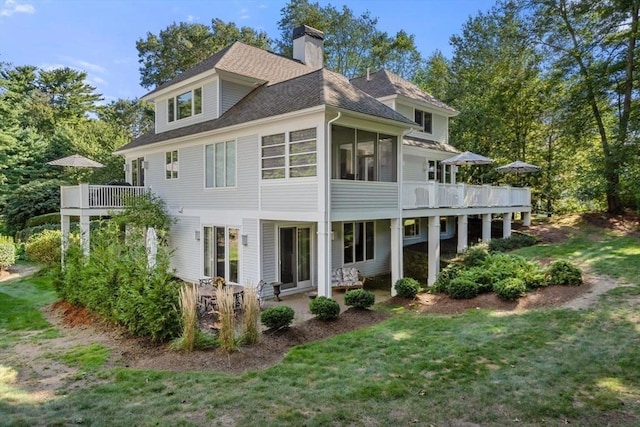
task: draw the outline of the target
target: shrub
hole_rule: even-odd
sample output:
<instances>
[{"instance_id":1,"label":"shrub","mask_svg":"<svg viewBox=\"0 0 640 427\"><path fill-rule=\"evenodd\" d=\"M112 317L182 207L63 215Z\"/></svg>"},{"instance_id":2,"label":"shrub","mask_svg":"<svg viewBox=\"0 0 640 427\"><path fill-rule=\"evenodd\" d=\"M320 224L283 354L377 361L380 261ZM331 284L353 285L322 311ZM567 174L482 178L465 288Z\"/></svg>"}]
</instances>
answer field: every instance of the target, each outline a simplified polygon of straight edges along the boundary
<instances>
[{"instance_id":1,"label":"shrub","mask_svg":"<svg viewBox=\"0 0 640 427\"><path fill-rule=\"evenodd\" d=\"M291 307L282 305L283 306L278 306L270 307L264 310L261 314L260 318L263 325L270 329L279 329L288 327L292 322L294 318L295 314L294 310Z\"/></svg>"},{"instance_id":2,"label":"shrub","mask_svg":"<svg viewBox=\"0 0 640 427\"><path fill-rule=\"evenodd\" d=\"M437 293L446 293L451 280L459 276L463 270L461 266L455 263L451 263L441 270L432 288L433 291Z\"/></svg>"},{"instance_id":3,"label":"shrub","mask_svg":"<svg viewBox=\"0 0 640 427\"><path fill-rule=\"evenodd\" d=\"M397 295L404 298L414 299L420 289L420 285L415 279L411 278L402 278L395 282L395 288Z\"/></svg>"},{"instance_id":4,"label":"shrub","mask_svg":"<svg viewBox=\"0 0 640 427\"><path fill-rule=\"evenodd\" d=\"M500 281L496 283L493 287L494 292L501 298L505 300L515 300L526 293L527 288L525 282L521 279L516 277L512 277Z\"/></svg>"},{"instance_id":5,"label":"shrub","mask_svg":"<svg viewBox=\"0 0 640 427\"><path fill-rule=\"evenodd\" d=\"M373 292L362 289L354 289L346 292L344 297L345 305L350 306L357 308L365 309L373 305L375 301L375 295Z\"/></svg>"},{"instance_id":6,"label":"shrub","mask_svg":"<svg viewBox=\"0 0 640 427\"><path fill-rule=\"evenodd\" d=\"M465 278L474 282L477 286L478 290L478 294L482 293L491 292L493 288L494 283L500 279L500 274L493 269L485 268L483 265L478 267L474 267L464 272L461 276Z\"/></svg>"},{"instance_id":7,"label":"shrub","mask_svg":"<svg viewBox=\"0 0 640 427\"><path fill-rule=\"evenodd\" d=\"M40 233L33 235L28 239L25 245L25 251L27 259L43 264L48 267L51 267L61 262L61 245L62 233L58 230L45 230Z\"/></svg>"},{"instance_id":8,"label":"shrub","mask_svg":"<svg viewBox=\"0 0 640 427\"><path fill-rule=\"evenodd\" d=\"M242 304L243 308L242 325L243 344L254 344L258 342L259 336L258 321L260 313L260 309L258 297L255 286L248 285L244 289Z\"/></svg>"},{"instance_id":9,"label":"shrub","mask_svg":"<svg viewBox=\"0 0 640 427\"><path fill-rule=\"evenodd\" d=\"M185 283L181 287L179 292L180 298L180 305L182 320L182 337L180 349L189 351L193 351L195 347L198 327L197 329L197 291L194 285Z\"/></svg>"},{"instance_id":10,"label":"shrub","mask_svg":"<svg viewBox=\"0 0 640 427\"><path fill-rule=\"evenodd\" d=\"M568 261L564 260L556 260L551 263L545 273L545 280L550 284L578 286L582 283L582 275L580 269Z\"/></svg>"},{"instance_id":11,"label":"shrub","mask_svg":"<svg viewBox=\"0 0 640 427\"><path fill-rule=\"evenodd\" d=\"M462 264L467 267L472 267L480 265L484 262L489 255L488 248L486 244L481 244L470 247L462 254L461 259Z\"/></svg>"},{"instance_id":12,"label":"shrub","mask_svg":"<svg viewBox=\"0 0 640 427\"><path fill-rule=\"evenodd\" d=\"M463 276L459 276L451 280L448 287L447 291L450 297L456 299L469 299L473 298L478 295L479 291L479 287L474 281L467 277Z\"/></svg>"},{"instance_id":13,"label":"shrub","mask_svg":"<svg viewBox=\"0 0 640 427\"><path fill-rule=\"evenodd\" d=\"M230 352L237 348L237 344L235 338L235 299L232 288L220 285L216 287L216 297L218 308L218 315L220 326L218 333L218 337L221 349Z\"/></svg>"},{"instance_id":14,"label":"shrub","mask_svg":"<svg viewBox=\"0 0 640 427\"><path fill-rule=\"evenodd\" d=\"M15 189L8 198L3 211L5 221L8 232L12 234L24 227L28 219L40 215L59 211L60 207L60 186L62 182L58 180L47 180L43 181L32 181Z\"/></svg>"},{"instance_id":15,"label":"shrub","mask_svg":"<svg viewBox=\"0 0 640 427\"><path fill-rule=\"evenodd\" d=\"M0 270L6 269L15 263L16 253L16 249L12 238L0 235Z\"/></svg>"},{"instance_id":16,"label":"shrub","mask_svg":"<svg viewBox=\"0 0 640 427\"><path fill-rule=\"evenodd\" d=\"M524 247L535 245L537 241L536 241L535 237L520 233L514 233L508 238L503 238L493 239L489 242L488 247L489 252L506 252L512 250L518 249Z\"/></svg>"},{"instance_id":17,"label":"shrub","mask_svg":"<svg viewBox=\"0 0 640 427\"><path fill-rule=\"evenodd\" d=\"M61 224L61 217L59 212L54 213L50 213L36 216L29 218L26 222L26 227L34 227L43 225L48 224Z\"/></svg>"},{"instance_id":18,"label":"shrub","mask_svg":"<svg viewBox=\"0 0 640 427\"><path fill-rule=\"evenodd\" d=\"M337 301L323 296L319 296L312 300L309 307L311 313L315 315L319 320L325 321L332 320L336 319L339 315L340 311L340 307Z\"/></svg>"}]
</instances>

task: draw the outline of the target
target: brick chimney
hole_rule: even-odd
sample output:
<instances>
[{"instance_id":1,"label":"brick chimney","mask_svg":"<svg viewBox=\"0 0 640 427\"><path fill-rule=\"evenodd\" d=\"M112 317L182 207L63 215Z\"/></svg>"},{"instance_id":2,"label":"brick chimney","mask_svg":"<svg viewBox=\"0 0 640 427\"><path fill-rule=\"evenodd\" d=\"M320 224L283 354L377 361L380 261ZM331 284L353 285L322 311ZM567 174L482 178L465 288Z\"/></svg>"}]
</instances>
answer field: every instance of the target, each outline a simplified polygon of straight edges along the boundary
<instances>
[{"instance_id":1,"label":"brick chimney","mask_svg":"<svg viewBox=\"0 0 640 427\"><path fill-rule=\"evenodd\" d=\"M315 70L323 68L323 42L324 34L320 31L314 28L304 25L293 29L293 58L300 61Z\"/></svg>"}]
</instances>

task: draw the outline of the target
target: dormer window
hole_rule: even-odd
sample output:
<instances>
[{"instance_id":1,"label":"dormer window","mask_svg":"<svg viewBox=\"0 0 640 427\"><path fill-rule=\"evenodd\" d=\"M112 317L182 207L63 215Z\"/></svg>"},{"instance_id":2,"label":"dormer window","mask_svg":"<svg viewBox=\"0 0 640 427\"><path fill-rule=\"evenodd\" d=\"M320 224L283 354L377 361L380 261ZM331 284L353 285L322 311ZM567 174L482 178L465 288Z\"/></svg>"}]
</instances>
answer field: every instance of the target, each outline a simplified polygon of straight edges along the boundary
<instances>
[{"instance_id":1,"label":"dormer window","mask_svg":"<svg viewBox=\"0 0 640 427\"><path fill-rule=\"evenodd\" d=\"M172 122L178 120L190 117L202 113L202 88L198 88L181 94L176 97L169 98L167 102L168 122Z\"/></svg>"},{"instance_id":2,"label":"dormer window","mask_svg":"<svg viewBox=\"0 0 640 427\"><path fill-rule=\"evenodd\" d=\"M431 134L432 132L432 113L426 112L421 110L415 109L415 117L414 121L419 124L422 128L423 132Z\"/></svg>"}]
</instances>

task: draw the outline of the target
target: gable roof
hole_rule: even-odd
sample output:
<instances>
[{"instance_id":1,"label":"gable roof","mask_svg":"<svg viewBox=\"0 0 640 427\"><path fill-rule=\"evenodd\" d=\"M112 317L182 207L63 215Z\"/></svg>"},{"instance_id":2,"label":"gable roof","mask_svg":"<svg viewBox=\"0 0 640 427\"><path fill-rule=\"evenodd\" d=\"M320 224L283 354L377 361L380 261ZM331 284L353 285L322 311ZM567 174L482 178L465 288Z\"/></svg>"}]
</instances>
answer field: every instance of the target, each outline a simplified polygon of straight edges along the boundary
<instances>
[{"instance_id":1,"label":"gable roof","mask_svg":"<svg viewBox=\"0 0 640 427\"><path fill-rule=\"evenodd\" d=\"M240 42L236 41L198 64L192 68L180 74L174 78L160 85L144 96L146 97L154 93L188 79L206 71L214 69L242 75L273 84L299 76L309 72L311 68L294 59L289 58Z\"/></svg>"},{"instance_id":2,"label":"gable roof","mask_svg":"<svg viewBox=\"0 0 640 427\"><path fill-rule=\"evenodd\" d=\"M377 72L369 75L369 77L365 76L352 79L351 83L358 88L376 98L394 95L402 95L408 98L418 100L435 106L454 114L458 114L458 111L424 91L414 84L387 70L381 70Z\"/></svg>"},{"instance_id":3,"label":"gable roof","mask_svg":"<svg viewBox=\"0 0 640 427\"><path fill-rule=\"evenodd\" d=\"M256 88L217 119L210 120L158 133L153 130L139 137L117 151L122 151L172 139L218 129L323 105L377 117L401 123L407 126L415 126L415 123L352 85L344 76L324 69L320 69L289 80L270 85L264 84Z\"/></svg>"}]
</instances>

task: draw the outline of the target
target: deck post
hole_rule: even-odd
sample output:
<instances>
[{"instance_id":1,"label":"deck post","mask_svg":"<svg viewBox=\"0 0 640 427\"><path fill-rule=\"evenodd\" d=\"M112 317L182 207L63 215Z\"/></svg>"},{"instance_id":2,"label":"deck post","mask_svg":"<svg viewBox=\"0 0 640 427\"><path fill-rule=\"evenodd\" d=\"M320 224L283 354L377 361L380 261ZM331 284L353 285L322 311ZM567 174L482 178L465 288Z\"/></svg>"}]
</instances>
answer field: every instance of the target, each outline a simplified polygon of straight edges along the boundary
<instances>
[{"instance_id":1,"label":"deck post","mask_svg":"<svg viewBox=\"0 0 640 427\"><path fill-rule=\"evenodd\" d=\"M440 256L440 216L433 216L428 218L428 273L427 284L430 286L434 284L437 278L439 272Z\"/></svg>"},{"instance_id":2,"label":"deck post","mask_svg":"<svg viewBox=\"0 0 640 427\"><path fill-rule=\"evenodd\" d=\"M331 281L331 259L330 255L331 247L331 237L332 233L331 228L331 223L326 221L317 221L318 231L318 238L317 242L318 252L317 260L318 264L318 295L330 298L332 297Z\"/></svg>"},{"instance_id":3,"label":"deck post","mask_svg":"<svg viewBox=\"0 0 640 427\"><path fill-rule=\"evenodd\" d=\"M460 215L457 217L458 227L458 234L457 249L457 253L462 253L467 249L468 245L468 215Z\"/></svg>"},{"instance_id":4,"label":"deck post","mask_svg":"<svg viewBox=\"0 0 640 427\"><path fill-rule=\"evenodd\" d=\"M482 214L482 242L484 243L488 243L491 239L491 221L492 217L491 213L487 213L489 214Z\"/></svg>"},{"instance_id":5,"label":"deck post","mask_svg":"<svg viewBox=\"0 0 640 427\"><path fill-rule=\"evenodd\" d=\"M61 213L61 262L64 269L64 261L65 255L69 245L70 220L70 216Z\"/></svg>"},{"instance_id":6,"label":"deck post","mask_svg":"<svg viewBox=\"0 0 640 427\"><path fill-rule=\"evenodd\" d=\"M503 214L503 238L508 238L511 236L511 232L512 214L509 212L507 212Z\"/></svg>"},{"instance_id":7,"label":"deck post","mask_svg":"<svg viewBox=\"0 0 640 427\"><path fill-rule=\"evenodd\" d=\"M80 215L80 223L81 243L84 255L88 257L90 253L90 216L86 215Z\"/></svg>"},{"instance_id":8,"label":"deck post","mask_svg":"<svg viewBox=\"0 0 640 427\"><path fill-rule=\"evenodd\" d=\"M531 212L529 211L525 211L527 212L522 212L523 224L526 227L530 227L531 225Z\"/></svg>"},{"instance_id":9,"label":"deck post","mask_svg":"<svg viewBox=\"0 0 640 427\"><path fill-rule=\"evenodd\" d=\"M395 288L395 284L399 279L403 277L403 222L402 218L391 218L391 295L393 296L397 295Z\"/></svg>"}]
</instances>

